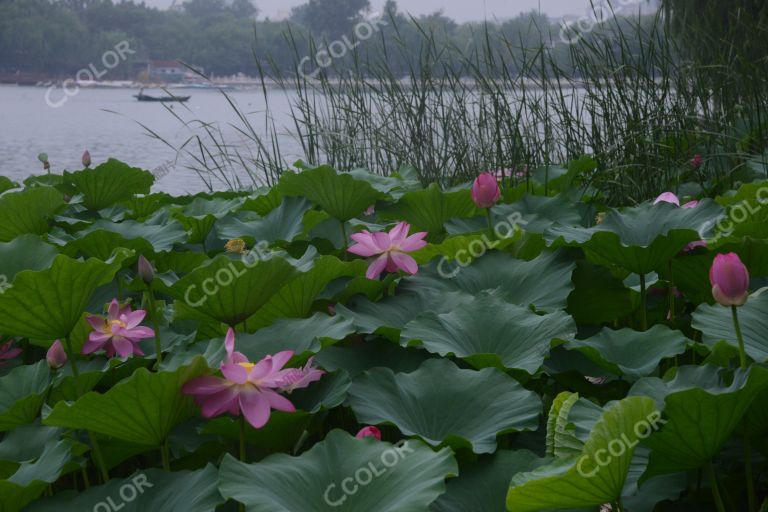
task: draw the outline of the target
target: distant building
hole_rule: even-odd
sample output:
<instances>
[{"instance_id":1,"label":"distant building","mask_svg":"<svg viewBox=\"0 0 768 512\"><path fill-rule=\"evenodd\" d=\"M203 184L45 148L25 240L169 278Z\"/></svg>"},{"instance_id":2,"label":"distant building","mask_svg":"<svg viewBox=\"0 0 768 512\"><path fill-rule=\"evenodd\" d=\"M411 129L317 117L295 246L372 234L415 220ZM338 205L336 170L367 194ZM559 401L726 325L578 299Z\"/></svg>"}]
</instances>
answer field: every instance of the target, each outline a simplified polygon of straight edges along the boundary
<instances>
[{"instance_id":1,"label":"distant building","mask_svg":"<svg viewBox=\"0 0 768 512\"><path fill-rule=\"evenodd\" d=\"M183 81L188 69L177 61L175 60L154 60L149 62L148 69L149 80L153 82L158 82L177 83Z\"/></svg>"}]
</instances>

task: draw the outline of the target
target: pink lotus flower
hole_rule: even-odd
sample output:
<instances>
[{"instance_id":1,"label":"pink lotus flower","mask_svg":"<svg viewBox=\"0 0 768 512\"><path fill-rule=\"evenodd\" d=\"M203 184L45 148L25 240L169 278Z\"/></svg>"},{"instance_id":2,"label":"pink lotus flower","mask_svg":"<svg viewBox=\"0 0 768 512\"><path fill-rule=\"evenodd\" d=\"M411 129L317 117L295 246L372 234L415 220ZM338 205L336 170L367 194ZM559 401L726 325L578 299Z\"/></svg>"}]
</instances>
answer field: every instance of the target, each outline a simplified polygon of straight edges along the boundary
<instances>
[{"instance_id":1,"label":"pink lotus flower","mask_svg":"<svg viewBox=\"0 0 768 512\"><path fill-rule=\"evenodd\" d=\"M282 369L294 354L290 350L267 356L257 363L250 363L244 354L234 351L235 333L230 327L225 339L227 357L220 368L224 378L209 376L194 379L184 385L181 391L185 394L194 396L196 402L201 408L203 417L209 418L228 413L238 417L242 413L247 421L255 428L261 428L268 422L272 409L287 412L295 412L295 408L289 400L277 392L286 389L294 390L308 385L319 378L324 373L311 367L311 362L303 369Z\"/></svg>"},{"instance_id":2,"label":"pink lotus flower","mask_svg":"<svg viewBox=\"0 0 768 512\"><path fill-rule=\"evenodd\" d=\"M694 170L700 168L703 162L703 160L702 155L698 154L696 154L689 162L690 165Z\"/></svg>"},{"instance_id":3,"label":"pink lotus flower","mask_svg":"<svg viewBox=\"0 0 768 512\"><path fill-rule=\"evenodd\" d=\"M371 205L365 210L364 215L369 216L371 216L375 214L375 205Z\"/></svg>"},{"instance_id":4,"label":"pink lotus flower","mask_svg":"<svg viewBox=\"0 0 768 512\"><path fill-rule=\"evenodd\" d=\"M380 441L381 439L381 432L377 427L373 426L366 426L357 433L355 437L359 439L363 439L367 437L373 437Z\"/></svg>"},{"instance_id":5,"label":"pink lotus flower","mask_svg":"<svg viewBox=\"0 0 768 512\"><path fill-rule=\"evenodd\" d=\"M46 359L48 363L50 368L54 369L58 369L62 367L67 363L68 359L67 355L60 340L56 340L48 350L46 355Z\"/></svg>"},{"instance_id":6,"label":"pink lotus flower","mask_svg":"<svg viewBox=\"0 0 768 512\"><path fill-rule=\"evenodd\" d=\"M83 347L83 354L91 354L101 349L105 350L107 357L112 357L117 353L121 357L126 357L130 355L144 355L138 344L142 339L154 337L155 333L150 327L139 327L147 312L143 310L132 311L130 306L121 307L117 300L113 299L109 306L107 318L99 316L90 316L86 319L94 329Z\"/></svg>"},{"instance_id":7,"label":"pink lotus flower","mask_svg":"<svg viewBox=\"0 0 768 512\"><path fill-rule=\"evenodd\" d=\"M749 293L748 289L750 282L749 272L736 253L730 253L726 254L718 254L715 258L709 273L710 282L712 286L712 294L716 301L723 306L740 306L746 303Z\"/></svg>"},{"instance_id":8,"label":"pink lotus flower","mask_svg":"<svg viewBox=\"0 0 768 512\"><path fill-rule=\"evenodd\" d=\"M661 202L665 202L680 206L680 201L677 195L671 192L664 192L656 198L653 204L657 204ZM688 209L689 208L693 208L698 205L699 201L693 200L682 205L682 208Z\"/></svg>"},{"instance_id":9,"label":"pink lotus flower","mask_svg":"<svg viewBox=\"0 0 768 512\"><path fill-rule=\"evenodd\" d=\"M498 200L501 193L497 180L491 173L486 172L479 175L473 183L472 192L472 199L479 208L491 208Z\"/></svg>"},{"instance_id":10,"label":"pink lotus flower","mask_svg":"<svg viewBox=\"0 0 768 512\"><path fill-rule=\"evenodd\" d=\"M350 237L357 243L349 248L349 252L365 257L378 256L371 264L366 273L367 279L377 279L383 271L394 272L400 269L411 275L416 274L418 270L418 266L415 260L405 253L418 250L428 245L423 239L428 233L420 232L407 236L411 226L405 222L400 222L388 233L383 232L371 233L366 230L354 234Z\"/></svg>"},{"instance_id":11,"label":"pink lotus flower","mask_svg":"<svg viewBox=\"0 0 768 512\"><path fill-rule=\"evenodd\" d=\"M7 361L13 359L18 356L22 353L22 348L12 348L13 342L12 340L0 345L0 366L7 364L3 361Z\"/></svg>"},{"instance_id":12,"label":"pink lotus flower","mask_svg":"<svg viewBox=\"0 0 768 512\"><path fill-rule=\"evenodd\" d=\"M82 162L83 166L87 168L90 167L91 163L91 156L88 150L85 150L82 156Z\"/></svg>"}]
</instances>

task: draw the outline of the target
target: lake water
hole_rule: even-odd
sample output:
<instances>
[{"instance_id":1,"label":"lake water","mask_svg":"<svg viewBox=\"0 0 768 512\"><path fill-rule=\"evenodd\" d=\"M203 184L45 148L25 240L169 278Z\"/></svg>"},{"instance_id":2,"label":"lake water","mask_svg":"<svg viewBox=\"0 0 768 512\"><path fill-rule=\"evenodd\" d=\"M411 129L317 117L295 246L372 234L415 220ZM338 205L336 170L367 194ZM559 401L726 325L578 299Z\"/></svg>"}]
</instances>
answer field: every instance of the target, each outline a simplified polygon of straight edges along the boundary
<instances>
[{"instance_id":1,"label":"lake water","mask_svg":"<svg viewBox=\"0 0 768 512\"><path fill-rule=\"evenodd\" d=\"M19 182L30 175L44 172L36 156L42 152L48 153L53 173L81 169L81 155L86 148L90 151L94 165L112 157L137 167L153 170L177 159L177 151L149 135L149 130L154 131L177 148L192 136L204 134L198 123L186 126L161 104L138 102L133 97L137 89L81 89L72 97L65 97L61 89L50 91L42 87L23 87L2 85L0 89L0 174ZM231 124L240 125L234 112L221 93L210 90L175 90L173 94L193 96L187 104L167 104L184 120L197 120L213 123L224 133L225 139L237 141L238 136ZM205 183L192 171L184 169L183 158L155 183L153 190L168 192L177 195L205 190ZM232 92L228 94L248 116L257 132L265 127L264 99L261 90ZM288 126L290 100L283 91L270 91L270 113L279 127ZM299 146L288 136L280 139L281 147L291 157L299 157ZM164 95L163 91L147 90L145 94ZM226 183L214 183L215 189L226 189Z\"/></svg>"}]
</instances>

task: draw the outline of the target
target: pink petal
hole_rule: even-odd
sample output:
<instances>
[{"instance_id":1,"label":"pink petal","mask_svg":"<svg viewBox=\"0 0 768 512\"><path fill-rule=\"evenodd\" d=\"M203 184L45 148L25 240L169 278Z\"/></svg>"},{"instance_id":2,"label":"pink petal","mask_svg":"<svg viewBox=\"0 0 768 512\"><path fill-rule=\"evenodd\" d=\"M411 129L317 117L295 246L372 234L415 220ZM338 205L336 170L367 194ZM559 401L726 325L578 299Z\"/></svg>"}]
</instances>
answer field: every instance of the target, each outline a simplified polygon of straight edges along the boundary
<instances>
[{"instance_id":1,"label":"pink petal","mask_svg":"<svg viewBox=\"0 0 768 512\"><path fill-rule=\"evenodd\" d=\"M182 393L188 395L209 395L218 393L232 386L225 381L225 380L218 377L210 376L205 376L203 377L196 378L186 383L182 388Z\"/></svg>"},{"instance_id":2,"label":"pink petal","mask_svg":"<svg viewBox=\"0 0 768 512\"><path fill-rule=\"evenodd\" d=\"M665 202L673 204L677 206L681 205L680 204L679 199L674 193L670 192L664 192L658 196L655 200L653 204L657 204L661 202Z\"/></svg>"},{"instance_id":3,"label":"pink petal","mask_svg":"<svg viewBox=\"0 0 768 512\"><path fill-rule=\"evenodd\" d=\"M418 265L416 261L410 256L404 253L398 252L392 252L390 256L392 260L397 266L399 268L412 275L418 273Z\"/></svg>"},{"instance_id":4,"label":"pink petal","mask_svg":"<svg viewBox=\"0 0 768 512\"><path fill-rule=\"evenodd\" d=\"M366 273L366 278L373 280L377 279L387 266L388 259L389 259L387 254L383 254L376 259L369 267Z\"/></svg>"},{"instance_id":5,"label":"pink petal","mask_svg":"<svg viewBox=\"0 0 768 512\"><path fill-rule=\"evenodd\" d=\"M196 401L201 408L202 415L207 418L220 415L227 411L231 412L237 410L239 402L238 401L240 394L236 387L229 387L215 394L196 397Z\"/></svg>"},{"instance_id":6,"label":"pink petal","mask_svg":"<svg viewBox=\"0 0 768 512\"><path fill-rule=\"evenodd\" d=\"M235 338L235 333L233 329L229 328L225 337L225 347L227 355L227 361L230 365L233 361L232 360L234 350Z\"/></svg>"},{"instance_id":7,"label":"pink petal","mask_svg":"<svg viewBox=\"0 0 768 512\"><path fill-rule=\"evenodd\" d=\"M120 357L126 357L130 356L134 354L134 346L131 341L125 338L117 336L113 338L113 343L115 350Z\"/></svg>"},{"instance_id":8,"label":"pink petal","mask_svg":"<svg viewBox=\"0 0 768 512\"><path fill-rule=\"evenodd\" d=\"M400 246L401 243L404 242L407 236L410 229L410 225L406 222L400 222L389 232L389 236L391 245L396 246Z\"/></svg>"},{"instance_id":9,"label":"pink petal","mask_svg":"<svg viewBox=\"0 0 768 512\"><path fill-rule=\"evenodd\" d=\"M121 309L117 299L113 299L108 309L108 319L111 321L119 319Z\"/></svg>"},{"instance_id":10,"label":"pink petal","mask_svg":"<svg viewBox=\"0 0 768 512\"><path fill-rule=\"evenodd\" d=\"M82 350L82 354L90 354L99 350L104 347L105 341L98 341L94 340L90 338L84 343Z\"/></svg>"},{"instance_id":11,"label":"pink petal","mask_svg":"<svg viewBox=\"0 0 768 512\"><path fill-rule=\"evenodd\" d=\"M272 358L264 358L253 366L250 371L248 375L248 380L254 383L262 379L271 374L273 366L273 362Z\"/></svg>"},{"instance_id":12,"label":"pink petal","mask_svg":"<svg viewBox=\"0 0 768 512\"><path fill-rule=\"evenodd\" d=\"M382 252L376 243L373 235L367 231L363 231L363 232L352 234L351 237L357 244L349 248L348 251L364 257L369 257L375 254L378 254Z\"/></svg>"},{"instance_id":13,"label":"pink petal","mask_svg":"<svg viewBox=\"0 0 768 512\"><path fill-rule=\"evenodd\" d=\"M427 242L422 239L427 236L428 232L418 232L408 237L400 246L400 250L405 252L409 252L421 249L427 245Z\"/></svg>"},{"instance_id":14,"label":"pink petal","mask_svg":"<svg viewBox=\"0 0 768 512\"><path fill-rule=\"evenodd\" d=\"M131 329L139 325L144 319L146 315L146 310L138 310L125 315L123 320L126 325L126 329Z\"/></svg>"},{"instance_id":15,"label":"pink petal","mask_svg":"<svg viewBox=\"0 0 768 512\"><path fill-rule=\"evenodd\" d=\"M287 412L295 412L295 406L286 398L273 391L264 391L263 394L268 401L270 407L276 410Z\"/></svg>"},{"instance_id":16,"label":"pink petal","mask_svg":"<svg viewBox=\"0 0 768 512\"><path fill-rule=\"evenodd\" d=\"M381 253L390 249L392 245L391 240L389 234L382 232L378 232L373 234L374 241L380 250L377 252Z\"/></svg>"},{"instance_id":17,"label":"pink petal","mask_svg":"<svg viewBox=\"0 0 768 512\"><path fill-rule=\"evenodd\" d=\"M221 366L221 371L225 378L231 382L241 385L246 383L248 380L249 374L248 370L244 367L240 365L236 364L226 364Z\"/></svg>"},{"instance_id":18,"label":"pink petal","mask_svg":"<svg viewBox=\"0 0 768 512\"><path fill-rule=\"evenodd\" d=\"M283 368L288 361L293 357L294 353L293 351L282 351L272 356L272 361L273 371L277 371Z\"/></svg>"},{"instance_id":19,"label":"pink petal","mask_svg":"<svg viewBox=\"0 0 768 512\"><path fill-rule=\"evenodd\" d=\"M105 325L105 321L103 317L97 316L87 316L86 319L88 323L92 326L92 328L100 332Z\"/></svg>"},{"instance_id":20,"label":"pink petal","mask_svg":"<svg viewBox=\"0 0 768 512\"><path fill-rule=\"evenodd\" d=\"M255 428L261 428L268 422L270 415L270 407L268 399L261 392L248 392L239 394L239 405L247 421Z\"/></svg>"},{"instance_id":21,"label":"pink petal","mask_svg":"<svg viewBox=\"0 0 768 512\"><path fill-rule=\"evenodd\" d=\"M692 200L682 205L682 208L687 209L691 208L695 208L698 204L700 202L696 200Z\"/></svg>"},{"instance_id":22,"label":"pink petal","mask_svg":"<svg viewBox=\"0 0 768 512\"><path fill-rule=\"evenodd\" d=\"M154 330L148 327L138 327L131 329L119 329L117 334L133 340L138 340L147 338L151 338L155 336Z\"/></svg>"}]
</instances>

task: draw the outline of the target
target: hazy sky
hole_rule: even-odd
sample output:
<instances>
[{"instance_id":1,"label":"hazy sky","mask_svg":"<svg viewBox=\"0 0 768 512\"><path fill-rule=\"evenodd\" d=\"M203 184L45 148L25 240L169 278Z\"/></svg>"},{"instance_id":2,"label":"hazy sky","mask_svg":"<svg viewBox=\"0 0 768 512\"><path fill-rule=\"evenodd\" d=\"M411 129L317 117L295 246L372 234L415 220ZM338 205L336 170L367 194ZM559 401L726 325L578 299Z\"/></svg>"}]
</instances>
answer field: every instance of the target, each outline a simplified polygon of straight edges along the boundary
<instances>
[{"instance_id":1,"label":"hazy sky","mask_svg":"<svg viewBox=\"0 0 768 512\"><path fill-rule=\"evenodd\" d=\"M460 21L476 20L513 17L520 13L539 8L539 0L398 0L399 9L414 14L428 14L443 8L446 15ZM589 8L590 0L540 0L541 10L550 16L555 18L567 15L583 15ZM306 2L306 0L256 0L256 4L260 9L263 16L278 18L284 17L292 7ZM168 7L173 0L143 0L149 5L160 7ZM374 9L379 8L383 5L385 0L370 0ZM181 4L184 0L177 0Z\"/></svg>"}]
</instances>

